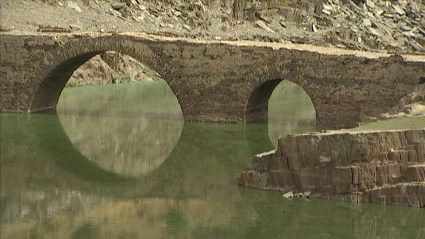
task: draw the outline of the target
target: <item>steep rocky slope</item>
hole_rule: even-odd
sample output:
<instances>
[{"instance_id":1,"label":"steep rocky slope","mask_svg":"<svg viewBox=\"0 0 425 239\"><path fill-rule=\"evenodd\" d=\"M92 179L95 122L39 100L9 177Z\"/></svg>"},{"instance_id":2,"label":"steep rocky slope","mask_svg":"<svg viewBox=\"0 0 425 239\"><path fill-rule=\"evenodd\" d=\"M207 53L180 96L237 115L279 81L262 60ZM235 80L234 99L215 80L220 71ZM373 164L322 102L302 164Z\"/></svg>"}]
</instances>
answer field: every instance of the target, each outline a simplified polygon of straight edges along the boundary
<instances>
[{"instance_id":1,"label":"steep rocky slope","mask_svg":"<svg viewBox=\"0 0 425 239\"><path fill-rule=\"evenodd\" d=\"M425 39L425 6L423 0L401 0L395 1L373 0L360 1L356 0L258 0L198 0L194 1L178 0L72 0L37 0L29 1L3 0L1 4L2 23L0 27L4 30L22 30L27 31L50 30L46 26L62 27L55 30L64 31L98 31L102 32L119 31L140 31L157 34L207 39L216 39L276 41L284 41L362 50L387 51L414 51L419 52L424 51Z\"/></svg>"}]
</instances>

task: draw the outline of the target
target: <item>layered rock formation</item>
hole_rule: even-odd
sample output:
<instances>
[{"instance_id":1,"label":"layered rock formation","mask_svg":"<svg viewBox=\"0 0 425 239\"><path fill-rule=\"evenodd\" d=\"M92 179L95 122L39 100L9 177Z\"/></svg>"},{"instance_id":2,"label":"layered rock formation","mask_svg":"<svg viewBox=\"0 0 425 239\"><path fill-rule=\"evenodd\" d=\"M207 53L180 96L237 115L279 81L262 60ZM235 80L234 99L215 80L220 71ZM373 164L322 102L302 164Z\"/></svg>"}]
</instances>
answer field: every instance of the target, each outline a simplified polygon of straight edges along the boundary
<instances>
[{"instance_id":1,"label":"layered rock formation","mask_svg":"<svg viewBox=\"0 0 425 239\"><path fill-rule=\"evenodd\" d=\"M239 184L264 189L300 193L311 192L312 197L358 202L367 202L418 207L425 207L425 129L418 130L369 132L332 132L305 134L280 138L276 150L255 156L253 164L246 168L239 178Z\"/></svg>"}]
</instances>

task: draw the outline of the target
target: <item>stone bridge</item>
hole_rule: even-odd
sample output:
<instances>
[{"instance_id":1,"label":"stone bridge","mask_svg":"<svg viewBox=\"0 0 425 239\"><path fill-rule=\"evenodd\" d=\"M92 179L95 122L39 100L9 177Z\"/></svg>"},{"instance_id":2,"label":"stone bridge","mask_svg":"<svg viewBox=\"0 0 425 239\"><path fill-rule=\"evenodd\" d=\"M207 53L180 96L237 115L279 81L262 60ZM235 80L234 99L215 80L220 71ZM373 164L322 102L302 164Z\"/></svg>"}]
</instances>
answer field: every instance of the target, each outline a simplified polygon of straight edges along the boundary
<instances>
[{"instance_id":1,"label":"stone bridge","mask_svg":"<svg viewBox=\"0 0 425 239\"><path fill-rule=\"evenodd\" d=\"M310 97L315 108L317 125L344 127L356 126L365 117L377 115L396 105L401 97L411 92L425 77L425 55L394 55L369 53L292 44L248 42L203 41L162 37L143 34L125 33L116 34L106 33L62 34L27 34L10 32L1 34L1 112L13 112L30 113L55 108L63 87L77 68L94 56L106 51L115 51L131 56L156 70L167 82L177 97L186 120L195 121L234 122L267 122L267 114L268 100L275 87L283 80L289 80L301 86Z\"/></svg>"}]
</instances>

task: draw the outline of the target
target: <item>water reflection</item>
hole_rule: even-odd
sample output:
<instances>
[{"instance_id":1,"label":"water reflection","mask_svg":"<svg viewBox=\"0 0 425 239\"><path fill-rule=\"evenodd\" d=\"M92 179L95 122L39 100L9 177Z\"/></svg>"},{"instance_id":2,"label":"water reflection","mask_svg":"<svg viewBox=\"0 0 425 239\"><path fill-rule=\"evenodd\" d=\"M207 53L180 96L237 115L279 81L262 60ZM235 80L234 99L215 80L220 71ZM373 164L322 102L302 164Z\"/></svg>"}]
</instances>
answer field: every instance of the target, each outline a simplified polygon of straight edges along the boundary
<instances>
[{"instance_id":1,"label":"water reflection","mask_svg":"<svg viewBox=\"0 0 425 239\"><path fill-rule=\"evenodd\" d=\"M125 176L138 177L146 175L162 164L171 152L178 140L184 124L182 112L175 96L165 82L158 81L132 84L131 88L127 85L104 85L93 87L68 88L63 91L57 109L63 128L71 141L78 150L92 162L104 169Z\"/></svg>"},{"instance_id":2,"label":"water reflection","mask_svg":"<svg viewBox=\"0 0 425 239\"><path fill-rule=\"evenodd\" d=\"M276 147L277 143L277 138L291 134L298 134L308 132L314 132L316 129L316 114L314 106L308 94L298 85L285 79L276 87L269 99L268 112L268 134L271 141Z\"/></svg>"},{"instance_id":3,"label":"water reflection","mask_svg":"<svg viewBox=\"0 0 425 239\"><path fill-rule=\"evenodd\" d=\"M166 159L162 160L163 154L158 153L161 165L149 168L149 172L141 176L142 169L133 170L121 165L121 172L107 163L115 159L102 152L103 144L115 145L106 141L120 141L119 150L129 157L138 157L138 153L129 152L125 146L138 147L137 140L125 135L137 136L147 131L139 124L140 114L127 114L124 118L122 112L134 112L131 107L139 107L132 96L122 95L132 101L124 102L114 97L104 106L112 110L96 111L94 106L86 111L72 111L72 103L59 115L23 115L1 114L1 217L2 223L1 238L423 238L425 230L423 222L424 209L364 204L356 204L319 200L304 201L295 199L291 201L282 198L280 193L253 189L237 186L237 178L241 172L252 160L251 149L246 145L247 132L251 132L253 139L264 136L263 126L253 125L186 122L177 143L173 143ZM146 128L155 128L154 123L164 114L156 114L153 107L152 114L142 114L152 125ZM100 142L83 155L80 151L94 139ZM140 131L133 134L124 125L132 122L137 121L133 127ZM125 132L117 138L111 135L113 126ZM88 155L106 156L107 161L88 159ZM77 97L70 95L68 100L78 102L84 93L77 93ZM176 129L175 124L169 116L170 129ZM124 123L109 124L120 118ZM95 129L97 124L108 128ZM132 178L121 177L127 173ZM98 134L104 138L94 138ZM71 143L69 137L75 137ZM159 136L163 142L169 142ZM79 92L77 87L72 92ZM149 157L154 154L144 153ZM102 94L108 95L104 89ZM78 129L80 124L84 130ZM125 85L131 88L135 85ZM156 157L148 159L155 161Z\"/></svg>"}]
</instances>

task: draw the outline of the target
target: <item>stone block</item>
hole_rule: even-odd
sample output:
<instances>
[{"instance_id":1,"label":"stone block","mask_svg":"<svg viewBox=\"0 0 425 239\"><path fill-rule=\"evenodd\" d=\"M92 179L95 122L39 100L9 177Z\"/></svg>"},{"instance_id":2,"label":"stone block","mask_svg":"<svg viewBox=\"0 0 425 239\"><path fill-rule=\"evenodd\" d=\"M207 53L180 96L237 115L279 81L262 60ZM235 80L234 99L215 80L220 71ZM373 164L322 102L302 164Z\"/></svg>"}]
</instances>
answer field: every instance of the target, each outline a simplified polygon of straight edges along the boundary
<instances>
[{"instance_id":1,"label":"stone block","mask_svg":"<svg viewBox=\"0 0 425 239\"><path fill-rule=\"evenodd\" d=\"M392 204L395 205L404 206L417 207L421 207L422 203L422 200L417 196L419 195L392 195Z\"/></svg>"},{"instance_id":2,"label":"stone block","mask_svg":"<svg viewBox=\"0 0 425 239\"><path fill-rule=\"evenodd\" d=\"M421 185L418 185L417 188L417 194L420 206L421 207L425 207L425 184Z\"/></svg>"},{"instance_id":3,"label":"stone block","mask_svg":"<svg viewBox=\"0 0 425 239\"><path fill-rule=\"evenodd\" d=\"M318 187L332 185L332 176L329 169L313 168L307 168L305 169L300 169L299 174L300 182L303 188L308 187Z\"/></svg>"},{"instance_id":4,"label":"stone block","mask_svg":"<svg viewBox=\"0 0 425 239\"><path fill-rule=\"evenodd\" d=\"M384 152L386 153L382 153L382 152L378 154L378 158L380 162L383 162L388 161L388 153Z\"/></svg>"},{"instance_id":5,"label":"stone block","mask_svg":"<svg viewBox=\"0 0 425 239\"><path fill-rule=\"evenodd\" d=\"M385 188L381 188L381 196L385 196L386 198L386 199L387 204L392 204L392 189L391 187L387 187Z\"/></svg>"},{"instance_id":6,"label":"stone block","mask_svg":"<svg viewBox=\"0 0 425 239\"><path fill-rule=\"evenodd\" d=\"M382 186L384 185L396 183L398 182L401 175L400 167L398 164L390 163L392 164L382 165L378 165L376 168L376 182L378 186Z\"/></svg>"},{"instance_id":7,"label":"stone block","mask_svg":"<svg viewBox=\"0 0 425 239\"><path fill-rule=\"evenodd\" d=\"M291 188L295 186L292 173L290 170L285 170L281 171L274 171L269 173L268 185L274 186L280 188L286 188L291 187Z\"/></svg>"},{"instance_id":8,"label":"stone block","mask_svg":"<svg viewBox=\"0 0 425 239\"><path fill-rule=\"evenodd\" d=\"M385 184L389 181L389 177L388 166L384 165L380 165L376 167L376 184L379 186L381 186Z\"/></svg>"},{"instance_id":9,"label":"stone block","mask_svg":"<svg viewBox=\"0 0 425 239\"><path fill-rule=\"evenodd\" d=\"M408 203L404 206L417 207L421 207L421 202L418 197L418 195L407 195L403 198L405 198L405 202Z\"/></svg>"},{"instance_id":10,"label":"stone block","mask_svg":"<svg viewBox=\"0 0 425 239\"><path fill-rule=\"evenodd\" d=\"M299 190L297 191L304 191L302 185L302 184L300 176L300 170L291 170L293 177L295 187Z\"/></svg>"},{"instance_id":11,"label":"stone block","mask_svg":"<svg viewBox=\"0 0 425 239\"><path fill-rule=\"evenodd\" d=\"M369 189L374 187L376 183L376 166L373 164L363 164L358 168L360 168L359 173L359 185L366 189Z\"/></svg>"},{"instance_id":12,"label":"stone block","mask_svg":"<svg viewBox=\"0 0 425 239\"><path fill-rule=\"evenodd\" d=\"M405 176L407 181L410 182L425 182L425 165L415 165L411 166L408 166L405 172Z\"/></svg>"},{"instance_id":13,"label":"stone block","mask_svg":"<svg viewBox=\"0 0 425 239\"><path fill-rule=\"evenodd\" d=\"M274 159L276 163L277 164L272 167L275 170L289 170L288 159L286 156L278 156L274 155Z\"/></svg>"},{"instance_id":14,"label":"stone block","mask_svg":"<svg viewBox=\"0 0 425 239\"><path fill-rule=\"evenodd\" d=\"M379 201L379 197L381 197L382 196L381 191L381 189L379 188L377 189L373 189L368 191L369 199L368 201L371 202L377 203Z\"/></svg>"},{"instance_id":15,"label":"stone block","mask_svg":"<svg viewBox=\"0 0 425 239\"><path fill-rule=\"evenodd\" d=\"M347 152L349 163L355 163L362 162L363 158L362 154L363 150L363 144L357 139L350 135L348 135L346 140L345 140L347 145L349 145L347 149Z\"/></svg>"},{"instance_id":16,"label":"stone block","mask_svg":"<svg viewBox=\"0 0 425 239\"><path fill-rule=\"evenodd\" d=\"M318 188L318 190L321 194L326 196L330 195L334 195L336 194L336 190L334 186L330 186L331 185L327 186L322 186Z\"/></svg>"},{"instance_id":17,"label":"stone block","mask_svg":"<svg viewBox=\"0 0 425 239\"><path fill-rule=\"evenodd\" d=\"M416 150L417 149L412 148L414 149L408 150L408 158L409 162L419 162L419 159L418 154Z\"/></svg>"},{"instance_id":18,"label":"stone block","mask_svg":"<svg viewBox=\"0 0 425 239\"><path fill-rule=\"evenodd\" d=\"M332 185L334 185L335 186L338 193L344 193L349 192L350 189L352 184L352 179L353 179L351 167L343 167L339 168L334 168L332 171Z\"/></svg>"},{"instance_id":19,"label":"stone block","mask_svg":"<svg viewBox=\"0 0 425 239\"><path fill-rule=\"evenodd\" d=\"M338 194L331 196L334 199L347 202L358 202L362 200L361 194L355 193L344 193L342 194Z\"/></svg>"},{"instance_id":20,"label":"stone block","mask_svg":"<svg viewBox=\"0 0 425 239\"><path fill-rule=\"evenodd\" d=\"M244 171L239 177L238 179L238 183L239 185L254 186L252 175L252 171Z\"/></svg>"},{"instance_id":21,"label":"stone block","mask_svg":"<svg viewBox=\"0 0 425 239\"><path fill-rule=\"evenodd\" d=\"M407 195L407 185L401 184L403 185L396 185L392 187L391 188L391 194L394 195Z\"/></svg>"},{"instance_id":22,"label":"stone block","mask_svg":"<svg viewBox=\"0 0 425 239\"><path fill-rule=\"evenodd\" d=\"M359 166L351 166L352 176L352 184L354 185L358 185L360 184L360 180L359 176L360 177L359 173L360 169Z\"/></svg>"},{"instance_id":23,"label":"stone block","mask_svg":"<svg viewBox=\"0 0 425 239\"><path fill-rule=\"evenodd\" d=\"M419 142L414 142L413 144L417 153L418 161L419 162L425 162L425 141L418 141ZM425 139L425 137L422 139L423 140Z\"/></svg>"},{"instance_id":24,"label":"stone block","mask_svg":"<svg viewBox=\"0 0 425 239\"><path fill-rule=\"evenodd\" d=\"M396 162L403 163L409 162L409 155L408 151L402 150L393 150L395 151L390 151L388 154L388 160Z\"/></svg>"}]
</instances>

